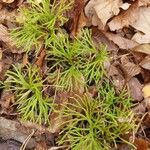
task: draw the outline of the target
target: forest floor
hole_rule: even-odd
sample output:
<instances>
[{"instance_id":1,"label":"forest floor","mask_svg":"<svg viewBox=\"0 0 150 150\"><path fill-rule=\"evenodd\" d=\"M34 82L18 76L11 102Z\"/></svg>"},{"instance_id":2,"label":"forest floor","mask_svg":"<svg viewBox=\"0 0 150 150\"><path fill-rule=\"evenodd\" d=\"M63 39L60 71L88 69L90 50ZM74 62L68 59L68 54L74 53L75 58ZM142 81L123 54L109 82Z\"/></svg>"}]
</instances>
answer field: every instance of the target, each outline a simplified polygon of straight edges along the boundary
<instances>
[{"instance_id":1,"label":"forest floor","mask_svg":"<svg viewBox=\"0 0 150 150\"><path fill-rule=\"evenodd\" d=\"M0 0L0 150L87 150L149 150L150 148L150 47L150 0L61 0Z\"/></svg>"}]
</instances>

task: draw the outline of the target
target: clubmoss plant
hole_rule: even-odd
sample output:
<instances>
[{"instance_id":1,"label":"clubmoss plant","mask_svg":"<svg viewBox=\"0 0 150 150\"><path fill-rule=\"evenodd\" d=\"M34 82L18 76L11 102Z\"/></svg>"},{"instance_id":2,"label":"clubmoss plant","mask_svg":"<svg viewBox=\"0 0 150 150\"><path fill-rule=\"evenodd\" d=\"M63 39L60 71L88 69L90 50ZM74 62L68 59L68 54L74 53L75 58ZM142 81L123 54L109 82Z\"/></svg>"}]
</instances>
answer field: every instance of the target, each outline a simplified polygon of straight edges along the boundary
<instances>
[{"instance_id":1,"label":"clubmoss plant","mask_svg":"<svg viewBox=\"0 0 150 150\"><path fill-rule=\"evenodd\" d=\"M67 149L76 150L107 150L115 145L119 142L128 142L122 137L132 131L134 127L134 121L130 118L132 117L132 113L130 109L131 105L130 100L131 99L126 97L126 94L121 93L121 94L117 96L113 87L107 82L106 84L99 89L99 96L95 99L86 94L81 97L77 96L73 98L71 102L66 104L64 110L60 113L66 118L70 118L65 122L66 126L62 130L61 134L61 138L58 143L61 145L62 144L70 145L71 146Z\"/></svg>"},{"instance_id":2,"label":"clubmoss plant","mask_svg":"<svg viewBox=\"0 0 150 150\"><path fill-rule=\"evenodd\" d=\"M57 36L57 40L56 40L50 45L51 49L49 50L48 57L50 66L51 75L55 76L55 79L57 75L58 77L58 71L59 73L59 79L57 84L61 87L66 90L70 90L75 89L81 86L85 86L90 83L93 82L97 84L100 80L105 74L105 69L104 71L103 63L107 60L108 56L107 55L106 46L101 46L97 49L91 37L91 30L85 29L84 29L80 35L71 42L69 41L69 37L65 34L60 34Z\"/></svg>"},{"instance_id":3,"label":"clubmoss plant","mask_svg":"<svg viewBox=\"0 0 150 150\"><path fill-rule=\"evenodd\" d=\"M16 99L17 110L23 120L26 120L38 123L39 124L48 124L49 122L49 114L48 116L51 106L52 108L52 100L49 98L45 96L44 96L42 91L44 86L43 79L40 77L38 68L37 67L33 67L30 65L26 66L26 69L21 69L21 66L17 65L19 66L13 66L13 70L9 70L6 75L7 77L6 81L4 83L5 87L8 89L13 91L15 95Z\"/></svg>"},{"instance_id":4,"label":"clubmoss plant","mask_svg":"<svg viewBox=\"0 0 150 150\"><path fill-rule=\"evenodd\" d=\"M73 1L63 0L43 0L40 2L33 0L29 0L30 7L24 7L20 9L21 16L16 19L16 22L19 23L19 27L12 30L11 33L13 39L15 39L16 45L19 47L23 47L24 51L27 52L31 51L32 48L36 48L35 49L37 53L43 44L46 48L54 39L55 41L54 36L58 31L60 26L62 26L66 21L67 20L64 15L65 12L70 9L71 5Z\"/></svg>"}]
</instances>

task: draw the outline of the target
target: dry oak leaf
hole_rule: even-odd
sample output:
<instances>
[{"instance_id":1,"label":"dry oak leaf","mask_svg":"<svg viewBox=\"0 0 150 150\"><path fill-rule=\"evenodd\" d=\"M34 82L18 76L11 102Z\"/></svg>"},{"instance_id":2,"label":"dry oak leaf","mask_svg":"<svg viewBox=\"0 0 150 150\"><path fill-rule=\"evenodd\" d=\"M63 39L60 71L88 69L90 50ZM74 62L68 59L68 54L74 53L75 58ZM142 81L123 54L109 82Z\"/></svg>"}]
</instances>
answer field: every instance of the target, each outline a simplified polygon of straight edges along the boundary
<instances>
[{"instance_id":1,"label":"dry oak leaf","mask_svg":"<svg viewBox=\"0 0 150 150\"><path fill-rule=\"evenodd\" d=\"M150 43L150 6L148 7L140 7L139 12L139 16L138 20L136 20L133 24L132 22L131 26L140 31L141 32L139 32L134 35L132 39L137 42L141 44L146 43Z\"/></svg>"},{"instance_id":2,"label":"dry oak leaf","mask_svg":"<svg viewBox=\"0 0 150 150\"><path fill-rule=\"evenodd\" d=\"M98 17L101 21L103 25L104 26L105 26L108 20L115 15L118 15L120 11L120 9L119 9L123 3L122 0L92 0L86 5L85 10L85 15L86 13L87 17L92 18L94 14L95 11Z\"/></svg>"},{"instance_id":3,"label":"dry oak leaf","mask_svg":"<svg viewBox=\"0 0 150 150\"><path fill-rule=\"evenodd\" d=\"M103 30L103 32L107 38L111 41L113 41L117 46L118 44L119 48L124 49L131 49L139 45L138 44L138 43L134 41L127 39L116 34L115 34L108 32L104 32Z\"/></svg>"}]
</instances>

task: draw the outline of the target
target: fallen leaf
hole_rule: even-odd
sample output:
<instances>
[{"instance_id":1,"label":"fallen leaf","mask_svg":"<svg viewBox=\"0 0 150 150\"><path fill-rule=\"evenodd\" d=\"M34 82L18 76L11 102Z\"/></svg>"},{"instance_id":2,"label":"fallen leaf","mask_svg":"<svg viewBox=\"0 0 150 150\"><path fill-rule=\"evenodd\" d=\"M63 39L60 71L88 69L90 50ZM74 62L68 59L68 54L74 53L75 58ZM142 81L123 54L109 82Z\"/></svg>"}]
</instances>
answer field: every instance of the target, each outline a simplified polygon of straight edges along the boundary
<instances>
[{"instance_id":1,"label":"fallen leaf","mask_svg":"<svg viewBox=\"0 0 150 150\"><path fill-rule=\"evenodd\" d=\"M150 70L148 70L142 69L141 71L142 77L144 81L145 85L146 84L150 83Z\"/></svg>"},{"instance_id":2,"label":"fallen leaf","mask_svg":"<svg viewBox=\"0 0 150 150\"><path fill-rule=\"evenodd\" d=\"M5 22L6 24L6 21L13 22L14 22L14 21L17 15L18 17L19 13L15 10L16 11L8 11L8 8L7 10L5 6L4 8L0 10L0 15L1 13L0 18L0 23L4 23Z\"/></svg>"},{"instance_id":3,"label":"fallen leaf","mask_svg":"<svg viewBox=\"0 0 150 150\"><path fill-rule=\"evenodd\" d=\"M2 108L9 109L10 105L14 103L15 102L15 98L13 93L10 91L5 91L5 89L2 93L1 99L0 103Z\"/></svg>"},{"instance_id":4,"label":"fallen leaf","mask_svg":"<svg viewBox=\"0 0 150 150\"><path fill-rule=\"evenodd\" d=\"M3 3L9 3L7 4L14 2L14 0L2 0Z\"/></svg>"},{"instance_id":5,"label":"fallen leaf","mask_svg":"<svg viewBox=\"0 0 150 150\"><path fill-rule=\"evenodd\" d=\"M84 0L75 0L75 2L73 7L69 12L68 10L67 16L69 19L67 23L66 22L64 26L66 29L70 34L70 35L72 38L76 36L76 35L86 24L86 18L83 11L84 5L85 4Z\"/></svg>"},{"instance_id":6,"label":"fallen leaf","mask_svg":"<svg viewBox=\"0 0 150 150\"><path fill-rule=\"evenodd\" d=\"M144 86L142 90L144 97L145 98L149 98L150 96L150 84L148 84Z\"/></svg>"},{"instance_id":7,"label":"fallen leaf","mask_svg":"<svg viewBox=\"0 0 150 150\"><path fill-rule=\"evenodd\" d=\"M131 62L127 62L129 63L123 64L121 65L122 69L124 72L126 80L128 80L135 76L136 75L137 75L141 72L141 68L137 65Z\"/></svg>"},{"instance_id":8,"label":"fallen leaf","mask_svg":"<svg viewBox=\"0 0 150 150\"><path fill-rule=\"evenodd\" d=\"M139 44L131 40L125 38L113 33L109 32L104 32L103 30L103 32L107 38L111 41L113 41L117 46L118 44L119 48L129 50L127 49L131 49L137 46Z\"/></svg>"},{"instance_id":9,"label":"fallen leaf","mask_svg":"<svg viewBox=\"0 0 150 150\"><path fill-rule=\"evenodd\" d=\"M149 146L148 141L145 140L141 138L136 138L134 144L135 142L135 144L137 148L137 150L149 150Z\"/></svg>"},{"instance_id":10,"label":"fallen leaf","mask_svg":"<svg viewBox=\"0 0 150 150\"><path fill-rule=\"evenodd\" d=\"M130 6L132 4L127 3L123 3L120 7L121 8L124 10L127 10Z\"/></svg>"},{"instance_id":11,"label":"fallen leaf","mask_svg":"<svg viewBox=\"0 0 150 150\"><path fill-rule=\"evenodd\" d=\"M143 100L142 89L143 86L142 85L137 78L134 77L130 79L127 84L129 88L131 98L135 101L139 101L138 102L142 100Z\"/></svg>"},{"instance_id":12,"label":"fallen leaf","mask_svg":"<svg viewBox=\"0 0 150 150\"><path fill-rule=\"evenodd\" d=\"M145 69L150 70L150 55L146 56L143 60L142 62L141 60L140 66L144 68Z\"/></svg>"},{"instance_id":13,"label":"fallen leaf","mask_svg":"<svg viewBox=\"0 0 150 150\"><path fill-rule=\"evenodd\" d=\"M85 13L87 17L91 18L93 15L95 11L98 17L101 21L103 25L104 28L106 24L109 19L115 15L118 15L120 11L120 9L119 9L123 2L121 1L123 0L100 0L102 1L96 0L92 0L86 5L85 9Z\"/></svg>"},{"instance_id":14,"label":"fallen leaf","mask_svg":"<svg viewBox=\"0 0 150 150\"><path fill-rule=\"evenodd\" d=\"M132 49L134 51L143 53L148 54L150 55L150 44L141 44L136 47Z\"/></svg>"},{"instance_id":15,"label":"fallen leaf","mask_svg":"<svg viewBox=\"0 0 150 150\"><path fill-rule=\"evenodd\" d=\"M97 42L99 47L99 44L103 44L107 45L108 50L111 51L116 51L116 53L119 49L118 46L108 39L103 32L102 33L100 29L99 31L97 27L93 27L92 30L92 37L96 44Z\"/></svg>"},{"instance_id":16,"label":"fallen leaf","mask_svg":"<svg viewBox=\"0 0 150 150\"><path fill-rule=\"evenodd\" d=\"M134 113L135 114L139 115L140 114L144 115L146 111L146 104L144 100L140 103L137 104L139 105L137 105L133 108L132 109Z\"/></svg>"},{"instance_id":17,"label":"fallen leaf","mask_svg":"<svg viewBox=\"0 0 150 150\"><path fill-rule=\"evenodd\" d=\"M36 62L34 63L40 68L41 68L43 64L43 62L46 56L46 52L45 48L42 48L38 57L37 58Z\"/></svg>"},{"instance_id":18,"label":"fallen leaf","mask_svg":"<svg viewBox=\"0 0 150 150\"><path fill-rule=\"evenodd\" d=\"M134 59L136 64L139 64L147 55L146 54L134 51L131 51L132 54L134 58L132 59Z\"/></svg>"},{"instance_id":19,"label":"fallen leaf","mask_svg":"<svg viewBox=\"0 0 150 150\"><path fill-rule=\"evenodd\" d=\"M117 68L119 67L112 65L111 64L110 69L108 73L108 76L112 78L115 88L117 93L121 93L119 92L123 90L121 89L123 89L125 84L125 80L122 74L121 75L121 71Z\"/></svg>"},{"instance_id":20,"label":"fallen leaf","mask_svg":"<svg viewBox=\"0 0 150 150\"><path fill-rule=\"evenodd\" d=\"M139 9L138 5L138 1L137 1L129 7L130 8L122 12L117 16L112 19L108 24L109 27L111 31L113 31L121 29L124 27L127 27L138 19L139 13L138 14Z\"/></svg>"},{"instance_id":21,"label":"fallen leaf","mask_svg":"<svg viewBox=\"0 0 150 150\"><path fill-rule=\"evenodd\" d=\"M139 0L139 6L146 6L150 5L150 1L148 0Z\"/></svg>"},{"instance_id":22,"label":"fallen leaf","mask_svg":"<svg viewBox=\"0 0 150 150\"><path fill-rule=\"evenodd\" d=\"M135 22L130 25L141 32L136 33L133 37L132 39L137 42L141 44L146 43L150 43L150 6L148 7L140 7L139 12L139 17Z\"/></svg>"},{"instance_id":23,"label":"fallen leaf","mask_svg":"<svg viewBox=\"0 0 150 150\"><path fill-rule=\"evenodd\" d=\"M48 145L47 147L46 141L40 141L42 142L38 142L36 146L35 150L48 150Z\"/></svg>"},{"instance_id":24,"label":"fallen leaf","mask_svg":"<svg viewBox=\"0 0 150 150\"><path fill-rule=\"evenodd\" d=\"M0 24L0 41L4 42L4 45L6 45L6 47L10 49L12 53L21 53L23 52L15 47L15 43L11 38L9 33L8 30L4 25Z\"/></svg>"}]
</instances>

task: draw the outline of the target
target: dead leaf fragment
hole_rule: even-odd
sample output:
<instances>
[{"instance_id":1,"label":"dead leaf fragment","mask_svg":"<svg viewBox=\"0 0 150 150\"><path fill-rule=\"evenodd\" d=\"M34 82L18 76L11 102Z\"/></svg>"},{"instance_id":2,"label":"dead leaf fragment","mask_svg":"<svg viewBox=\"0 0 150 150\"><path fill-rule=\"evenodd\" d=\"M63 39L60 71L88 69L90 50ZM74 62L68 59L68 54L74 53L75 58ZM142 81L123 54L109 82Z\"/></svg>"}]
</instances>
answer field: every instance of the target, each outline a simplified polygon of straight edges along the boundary
<instances>
[{"instance_id":1,"label":"dead leaf fragment","mask_svg":"<svg viewBox=\"0 0 150 150\"><path fill-rule=\"evenodd\" d=\"M94 14L94 12L96 13L98 17L101 21L103 25L103 27L104 27L109 19L115 15L118 15L120 11L120 9L119 9L122 4L122 0L100 0L102 1L96 0L91 0L87 5L85 8L85 13L88 18L92 18Z\"/></svg>"},{"instance_id":2,"label":"dead leaf fragment","mask_svg":"<svg viewBox=\"0 0 150 150\"><path fill-rule=\"evenodd\" d=\"M120 14L112 19L108 24L109 27L111 31L113 31L121 29L124 27L127 27L138 19L139 12L138 14L139 9L138 5L138 1L137 1L129 7L130 8L124 11Z\"/></svg>"},{"instance_id":3,"label":"dead leaf fragment","mask_svg":"<svg viewBox=\"0 0 150 150\"><path fill-rule=\"evenodd\" d=\"M141 72L141 68L137 65L133 63L129 62L128 63L121 65L124 72L127 80L128 80Z\"/></svg>"},{"instance_id":4,"label":"dead leaf fragment","mask_svg":"<svg viewBox=\"0 0 150 150\"><path fill-rule=\"evenodd\" d=\"M97 42L99 47L99 44L106 44L109 51L110 49L110 51L113 50L111 51L116 51L116 53L119 49L117 45L115 44L113 43L115 42L110 41L105 35L104 33L99 30L98 29L97 27L93 27L92 30L92 35L93 39L95 42L96 44Z\"/></svg>"},{"instance_id":5,"label":"dead leaf fragment","mask_svg":"<svg viewBox=\"0 0 150 150\"><path fill-rule=\"evenodd\" d=\"M137 150L149 150L149 145L148 141L145 140L141 138L136 138L135 140L135 144L137 148Z\"/></svg>"},{"instance_id":6,"label":"dead leaf fragment","mask_svg":"<svg viewBox=\"0 0 150 150\"><path fill-rule=\"evenodd\" d=\"M135 42L131 40L125 38L113 33L107 32L103 32L107 38L111 41L113 41L117 46L118 44L119 48L129 50L127 49L131 49L139 45L138 44L138 43Z\"/></svg>"},{"instance_id":7,"label":"dead leaf fragment","mask_svg":"<svg viewBox=\"0 0 150 150\"><path fill-rule=\"evenodd\" d=\"M150 84L148 84L144 86L142 90L144 97L145 98L149 98L150 96Z\"/></svg>"},{"instance_id":8,"label":"dead leaf fragment","mask_svg":"<svg viewBox=\"0 0 150 150\"><path fill-rule=\"evenodd\" d=\"M149 55L144 58L146 59L142 59L144 60L140 63L140 67L141 66L145 69L150 70L150 55Z\"/></svg>"},{"instance_id":9,"label":"dead leaf fragment","mask_svg":"<svg viewBox=\"0 0 150 150\"><path fill-rule=\"evenodd\" d=\"M5 3L8 3L9 4L15 1L13 0L2 0L4 4Z\"/></svg>"},{"instance_id":10,"label":"dead leaf fragment","mask_svg":"<svg viewBox=\"0 0 150 150\"><path fill-rule=\"evenodd\" d=\"M148 54L150 55L150 44L142 44L140 45L139 45L136 47L132 49L134 51L143 53Z\"/></svg>"},{"instance_id":11,"label":"dead leaf fragment","mask_svg":"<svg viewBox=\"0 0 150 150\"><path fill-rule=\"evenodd\" d=\"M137 78L134 77L130 79L128 83L130 93L131 97L134 101L141 101L143 99L142 92L142 87L143 87L141 83L139 82Z\"/></svg>"},{"instance_id":12,"label":"dead leaf fragment","mask_svg":"<svg viewBox=\"0 0 150 150\"><path fill-rule=\"evenodd\" d=\"M132 39L137 42L141 44L146 43L150 43L150 6L148 7L140 7L139 11L139 15L138 19L134 22L132 22L131 26L140 31L141 32L136 33L133 37Z\"/></svg>"}]
</instances>

